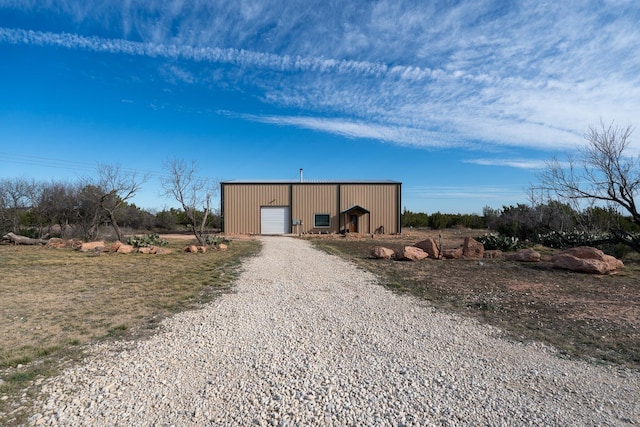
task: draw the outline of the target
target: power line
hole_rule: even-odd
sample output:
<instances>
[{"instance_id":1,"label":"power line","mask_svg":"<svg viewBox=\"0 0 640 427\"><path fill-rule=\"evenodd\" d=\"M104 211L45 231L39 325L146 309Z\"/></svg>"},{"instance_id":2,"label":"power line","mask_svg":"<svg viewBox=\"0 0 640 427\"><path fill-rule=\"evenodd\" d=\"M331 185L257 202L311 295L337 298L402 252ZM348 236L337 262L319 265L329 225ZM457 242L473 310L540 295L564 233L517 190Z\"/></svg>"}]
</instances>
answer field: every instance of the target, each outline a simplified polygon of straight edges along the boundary
<instances>
[{"instance_id":1,"label":"power line","mask_svg":"<svg viewBox=\"0 0 640 427\"><path fill-rule=\"evenodd\" d=\"M84 162L46 157L0 152L0 159L7 162L12 163L23 164L31 166L48 167L56 169L63 169L80 172L94 172L98 170L100 163L91 164ZM130 173L137 173L158 178L169 177L164 173L156 171L144 170L137 168L126 168L118 166L123 172Z\"/></svg>"}]
</instances>

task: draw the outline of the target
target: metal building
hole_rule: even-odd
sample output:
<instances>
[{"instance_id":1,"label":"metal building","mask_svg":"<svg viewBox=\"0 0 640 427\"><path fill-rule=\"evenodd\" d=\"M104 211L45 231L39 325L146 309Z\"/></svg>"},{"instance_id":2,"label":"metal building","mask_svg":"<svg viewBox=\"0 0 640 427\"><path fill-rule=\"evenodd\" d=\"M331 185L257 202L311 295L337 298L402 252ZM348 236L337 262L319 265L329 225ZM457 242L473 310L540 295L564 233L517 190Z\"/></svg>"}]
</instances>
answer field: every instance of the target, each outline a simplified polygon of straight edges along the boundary
<instances>
[{"instance_id":1,"label":"metal building","mask_svg":"<svg viewBox=\"0 0 640 427\"><path fill-rule=\"evenodd\" d=\"M233 180L221 182L221 211L223 223L223 232L230 234L349 233L378 234L396 234L401 232L401 183L389 180L375 181L315 181L311 182L293 181L252 181Z\"/></svg>"}]
</instances>

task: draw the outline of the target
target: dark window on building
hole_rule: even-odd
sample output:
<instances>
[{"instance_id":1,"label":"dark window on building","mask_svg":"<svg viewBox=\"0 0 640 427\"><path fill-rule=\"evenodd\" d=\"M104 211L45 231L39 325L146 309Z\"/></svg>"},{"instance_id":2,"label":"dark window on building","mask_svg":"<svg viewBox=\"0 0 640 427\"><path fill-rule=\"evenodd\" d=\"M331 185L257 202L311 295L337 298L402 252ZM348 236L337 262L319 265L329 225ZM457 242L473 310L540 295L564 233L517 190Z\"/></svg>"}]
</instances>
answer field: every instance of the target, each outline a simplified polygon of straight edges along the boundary
<instances>
[{"instance_id":1,"label":"dark window on building","mask_svg":"<svg viewBox=\"0 0 640 427\"><path fill-rule=\"evenodd\" d=\"M315 214L314 217L314 227L330 227L330 215L328 214Z\"/></svg>"}]
</instances>

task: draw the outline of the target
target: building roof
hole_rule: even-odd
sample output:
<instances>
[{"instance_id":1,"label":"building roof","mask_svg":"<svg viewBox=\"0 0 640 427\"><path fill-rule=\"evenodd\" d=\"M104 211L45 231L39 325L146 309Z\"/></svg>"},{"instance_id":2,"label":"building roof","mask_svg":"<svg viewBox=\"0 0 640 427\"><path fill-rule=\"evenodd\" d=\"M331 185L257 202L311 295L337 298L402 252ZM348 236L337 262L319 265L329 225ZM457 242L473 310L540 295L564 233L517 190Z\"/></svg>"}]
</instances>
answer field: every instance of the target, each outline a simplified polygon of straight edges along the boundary
<instances>
[{"instance_id":1,"label":"building roof","mask_svg":"<svg viewBox=\"0 0 640 427\"><path fill-rule=\"evenodd\" d=\"M222 181L221 184L401 184L401 182L392 180L302 180L304 181L296 180L250 180L234 179L232 180Z\"/></svg>"}]
</instances>

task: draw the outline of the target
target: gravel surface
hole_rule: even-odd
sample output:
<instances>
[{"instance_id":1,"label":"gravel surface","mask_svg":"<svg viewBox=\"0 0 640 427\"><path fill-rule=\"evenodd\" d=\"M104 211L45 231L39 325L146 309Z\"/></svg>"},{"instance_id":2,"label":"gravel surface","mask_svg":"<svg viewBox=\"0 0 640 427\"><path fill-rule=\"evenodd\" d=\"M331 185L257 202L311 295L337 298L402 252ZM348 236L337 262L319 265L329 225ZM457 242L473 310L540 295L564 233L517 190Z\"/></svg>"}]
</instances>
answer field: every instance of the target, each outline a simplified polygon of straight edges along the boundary
<instances>
[{"instance_id":1,"label":"gravel surface","mask_svg":"<svg viewBox=\"0 0 640 427\"><path fill-rule=\"evenodd\" d=\"M640 418L640 372L561 359L545 346L514 343L501 338L499 331L440 311L411 297L398 296L375 284L375 277L349 263L313 249L307 242L291 238L264 237L261 255L246 262L236 285L237 292L225 295L200 310L181 313L164 322L161 330L147 341L98 344L85 362L46 382L43 400L30 420L31 425L87 426L325 425L453 426L458 425L638 425Z\"/></svg>"}]
</instances>

